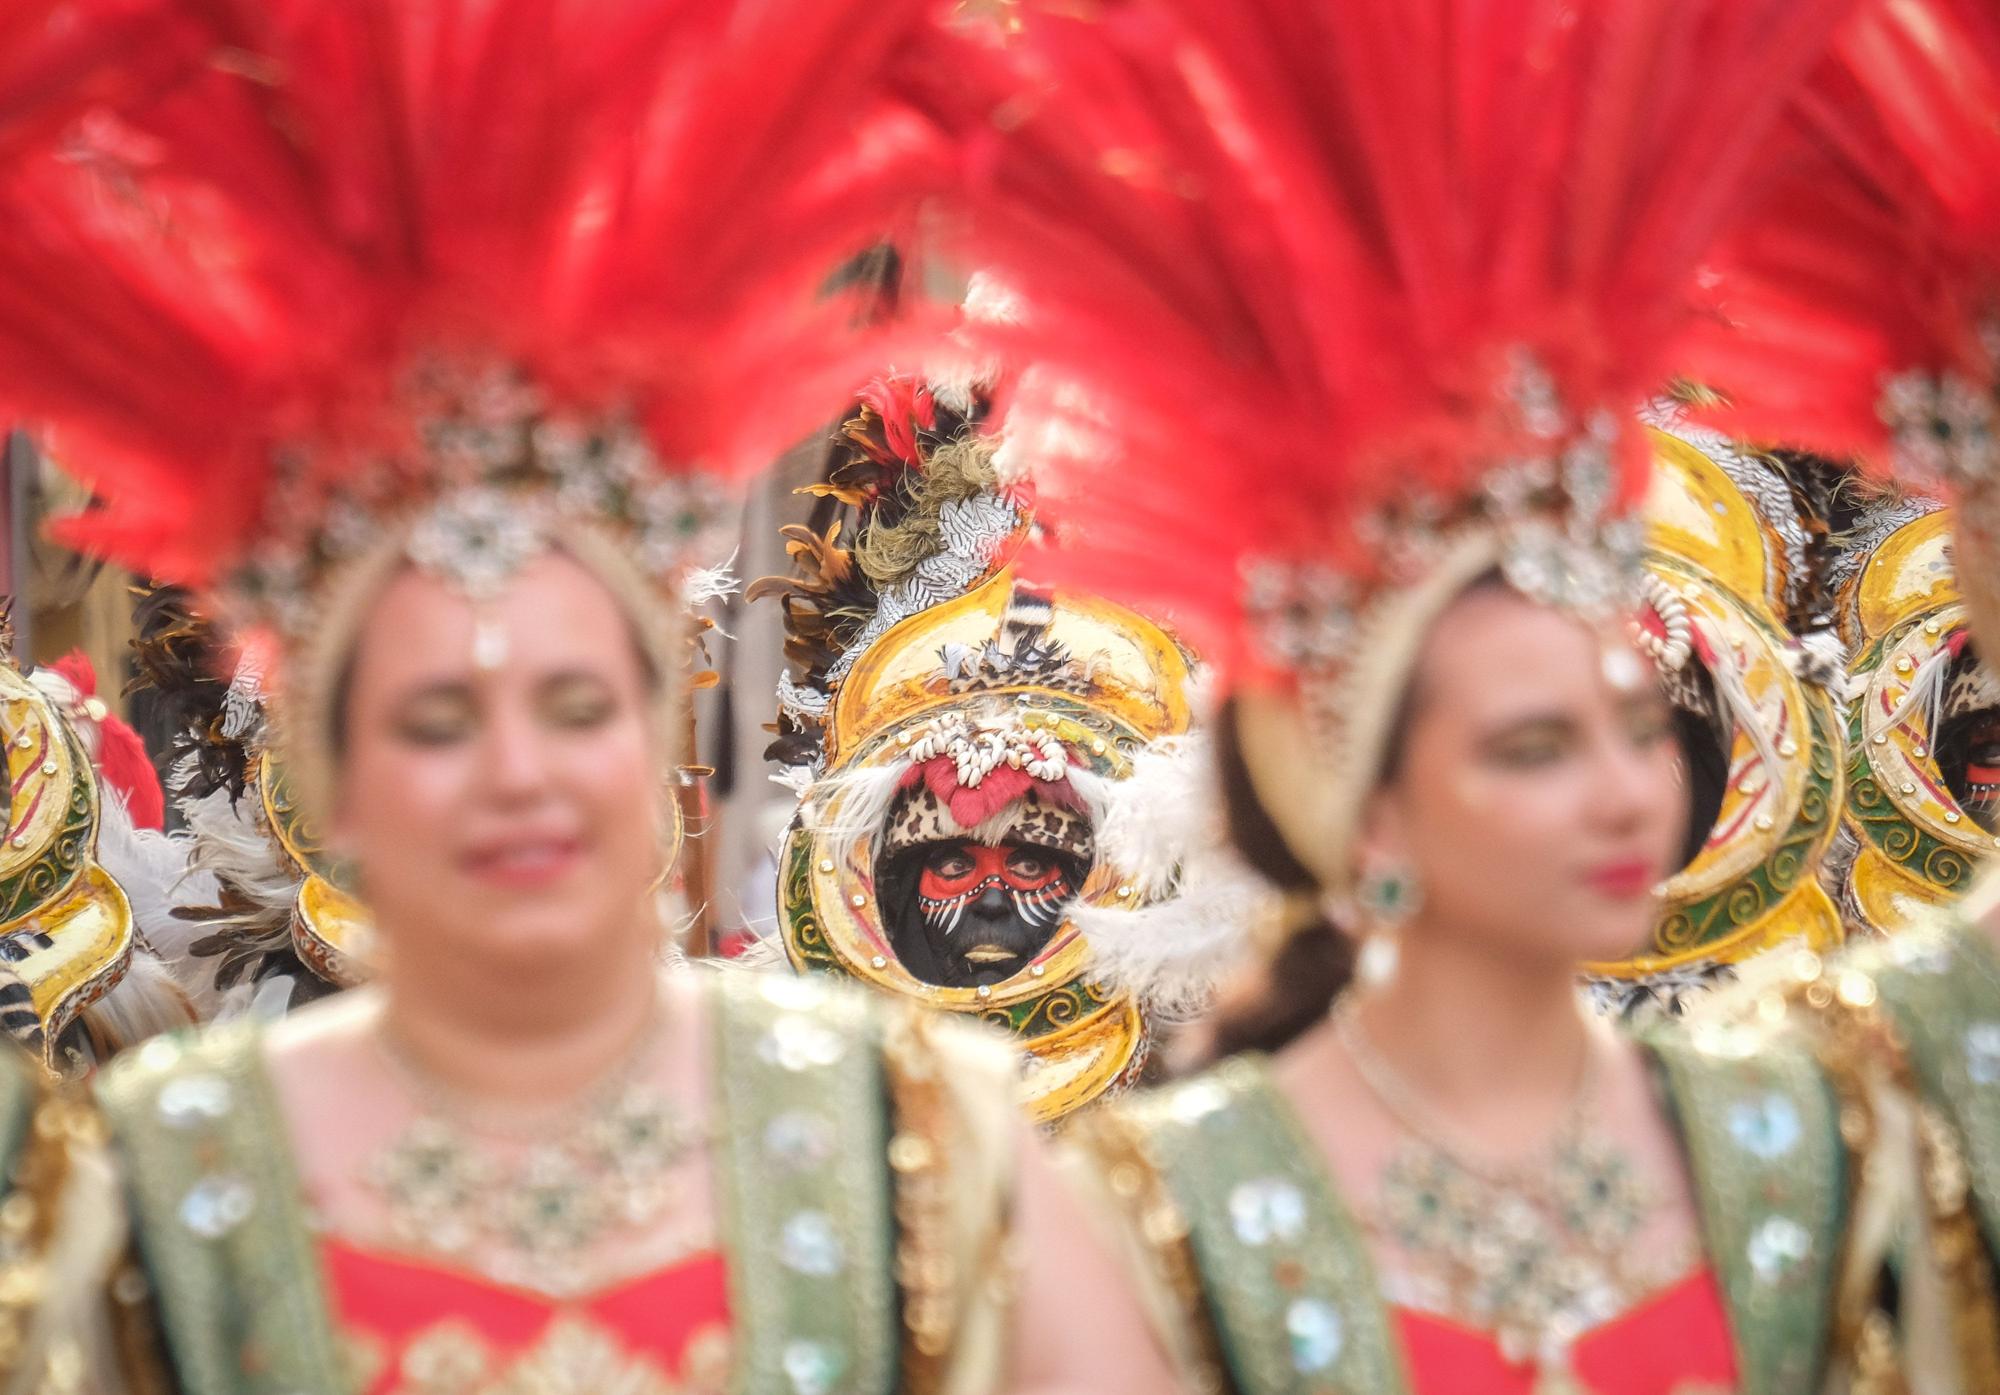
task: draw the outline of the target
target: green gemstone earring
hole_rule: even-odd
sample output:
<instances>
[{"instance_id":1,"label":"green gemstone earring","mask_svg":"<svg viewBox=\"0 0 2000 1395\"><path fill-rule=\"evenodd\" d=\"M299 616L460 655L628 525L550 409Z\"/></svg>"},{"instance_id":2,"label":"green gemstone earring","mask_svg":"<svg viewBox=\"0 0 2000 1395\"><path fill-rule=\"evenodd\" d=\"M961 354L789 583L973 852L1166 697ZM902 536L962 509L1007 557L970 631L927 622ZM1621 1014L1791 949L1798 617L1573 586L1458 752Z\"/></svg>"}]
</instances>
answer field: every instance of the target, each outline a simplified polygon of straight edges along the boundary
<instances>
[{"instance_id":1,"label":"green gemstone earring","mask_svg":"<svg viewBox=\"0 0 2000 1395\"><path fill-rule=\"evenodd\" d=\"M1367 989L1379 988L1394 977L1400 957L1400 929L1422 903L1418 883L1405 866L1396 862L1385 862L1361 873L1354 898L1362 916L1365 929L1355 967L1356 982Z\"/></svg>"}]
</instances>

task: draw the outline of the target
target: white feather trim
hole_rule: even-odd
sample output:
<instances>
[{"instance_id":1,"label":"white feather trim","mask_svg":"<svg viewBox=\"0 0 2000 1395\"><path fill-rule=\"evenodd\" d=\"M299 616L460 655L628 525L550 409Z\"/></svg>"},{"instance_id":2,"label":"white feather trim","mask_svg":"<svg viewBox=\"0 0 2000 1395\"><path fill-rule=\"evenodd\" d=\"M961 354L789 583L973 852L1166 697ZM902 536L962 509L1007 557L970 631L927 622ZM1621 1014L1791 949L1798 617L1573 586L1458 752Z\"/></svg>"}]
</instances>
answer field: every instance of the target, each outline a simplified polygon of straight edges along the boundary
<instances>
[{"instance_id":1,"label":"white feather trim","mask_svg":"<svg viewBox=\"0 0 2000 1395\"><path fill-rule=\"evenodd\" d=\"M1109 455L1112 449L1104 424L1104 413L1081 387L1031 366L1020 375L993 462L998 482L1002 490L1018 490L1033 480L1064 477Z\"/></svg>"},{"instance_id":2,"label":"white feather trim","mask_svg":"<svg viewBox=\"0 0 2000 1395\"><path fill-rule=\"evenodd\" d=\"M295 985L291 975L275 974L260 980L242 979L217 998L218 1005L208 1020L216 1025L239 1020L268 1024L285 1016L290 1009Z\"/></svg>"},{"instance_id":3,"label":"white feather trim","mask_svg":"<svg viewBox=\"0 0 2000 1395\"><path fill-rule=\"evenodd\" d=\"M1192 1016L1203 1010L1220 984L1242 968L1252 955L1254 926L1278 913L1280 894L1234 852L1208 737L1199 733L1156 741L1136 755L1129 779L1104 783L1097 835L1098 859L1118 868L1137 892L1133 909L1075 905L1069 919L1084 934L1092 950L1091 975L1108 986L1130 992L1153 1013L1164 1018Z\"/></svg>"},{"instance_id":4,"label":"white feather trim","mask_svg":"<svg viewBox=\"0 0 2000 1395\"><path fill-rule=\"evenodd\" d=\"M966 321L986 325L1011 325L1021 323L1024 318L1024 303L1018 292L989 270L978 270L970 275L962 306Z\"/></svg>"},{"instance_id":5,"label":"white feather trim","mask_svg":"<svg viewBox=\"0 0 2000 1395\"><path fill-rule=\"evenodd\" d=\"M685 574L681 589L684 606L692 614L713 603L728 601L740 591L740 581L734 570L739 552L733 551L727 558L713 566L692 569ZM726 639L736 638L716 620L716 632Z\"/></svg>"},{"instance_id":6,"label":"white feather trim","mask_svg":"<svg viewBox=\"0 0 2000 1395\"><path fill-rule=\"evenodd\" d=\"M1821 688L1837 703L1845 703L1851 694L1851 682L1847 671L1848 653L1838 633L1830 627L1804 633L1787 652L1788 664L1801 681Z\"/></svg>"},{"instance_id":7,"label":"white feather trim","mask_svg":"<svg viewBox=\"0 0 2000 1395\"><path fill-rule=\"evenodd\" d=\"M82 1012L87 1031L111 1053L125 1050L153 1036L191 1026L197 1019L191 998L172 972L157 956L135 945L122 981Z\"/></svg>"},{"instance_id":8,"label":"white feather trim","mask_svg":"<svg viewBox=\"0 0 2000 1395\"><path fill-rule=\"evenodd\" d=\"M253 797L232 803L228 790L218 789L198 800L184 800L180 806L193 844L186 875L172 899L175 907L215 907L221 903L223 883L250 903L244 911L227 919L184 920L168 915L147 934L157 952L187 990L205 1019L222 1009L224 997L213 984L215 963L190 954L193 941L234 927L267 932L288 925L303 877L264 827Z\"/></svg>"},{"instance_id":9,"label":"white feather trim","mask_svg":"<svg viewBox=\"0 0 2000 1395\"><path fill-rule=\"evenodd\" d=\"M72 714L84 704L83 695L69 680L53 668L39 667L28 674L28 680L59 713ZM66 724L77 737L93 763L98 759L101 742L101 734L96 723L91 721L70 721Z\"/></svg>"},{"instance_id":10,"label":"white feather trim","mask_svg":"<svg viewBox=\"0 0 2000 1395\"><path fill-rule=\"evenodd\" d=\"M188 925L171 914L177 906L212 904L220 897L214 874L193 867L196 839L187 833L169 834L133 826L121 797L104 788L96 859L124 890L132 907L135 925L143 938L157 950L189 938Z\"/></svg>"},{"instance_id":11,"label":"white feather trim","mask_svg":"<svg viewBox=\"0 0 2000 1395\"><path fill-rule=\"evenodd\" d=\"M780 938L774 934L759 936L731 957L699 961L705 963L713 963L726 969L791 974L798 972L791 963Z\"/></svg>"},{"instance_id":12,"label":"white feather trim","mask_svg":"<svg viewBox=\"0 0 2000 1395\"><path fill-rule=\"evenodd\" d=\"M81 693L57 670L47 667L38 667L28 675L30 683L59 710L68 711L81 704Z\"/></svg>"},{"instance_id":13,"label":"white feather trim","mask_svg":"<svg viewBox=\"0 0 2000 1395\"><path fill-rule=\"evenodd\" d=\"M1949 680L1956 658L1947 648L1939 648L1925 660L1912 677L1904 697L1890 715L1885 726L1891 730L1915 715L1921 713L1925 724L1924 729L1934 739L1942 720L1944 701L1949 688Z\"/></svg>"},{"instance_id":14,"label":"white feather trim","mask_svg":"<svg viewBox=\"0 0 2000 1395\"><path fill-rule=\"evenodd\" d=\"M949 344L936 347L925 365L925 375L937 400L960 416L970 416L979 399L1000 377L1003 361L989 354L976 354L964 349L964 335L954 335ZM1017 324L1023 319L1023 302L1017 293L988 271L976 271L971 275L962 305L963 318L970 324Z\"/></svg>"},{"instance_id":15,"label":"white feather trim","mask_svg":"<svg viewBox=\"0 0 2000 1395\"><path fill-rule=\"evenodd\" d=\"M206 872L256 901L261 906L288 915L304 878L263 824L255 800L247 798L232 803L227 790L217 790L197 801L188 802L181 810L196 844L191 868Z\"/></svg>"},{"instance_id":16,"label":"white feather trim","mask_svg":"<svg viewBox=\"0 0 2000 1395\"><path fill-rule=\"evenodd\" d=\"M813 785L801 807L802 824L813 834L826 840L834 856L844 858L863 840L878 834L894 801L908 762L898 761L889 764L856 769L822 779Z\"/></svg>"},{"instance_id":17,"label":"white feather trim","mask_svg":"<svg viewBox=\"0 0 2000 1395\"><path fill-rule=\"evenodd\" d=\"M1715 657L1708 669L1724 714L1735 729L1745 735L1758 759L1767 780L1777 781L1781 769L1772 722L1749 691L1745 672L1746 662L1724 636L1710 633L1710 648Z\"/></svg>"}]
</instances>

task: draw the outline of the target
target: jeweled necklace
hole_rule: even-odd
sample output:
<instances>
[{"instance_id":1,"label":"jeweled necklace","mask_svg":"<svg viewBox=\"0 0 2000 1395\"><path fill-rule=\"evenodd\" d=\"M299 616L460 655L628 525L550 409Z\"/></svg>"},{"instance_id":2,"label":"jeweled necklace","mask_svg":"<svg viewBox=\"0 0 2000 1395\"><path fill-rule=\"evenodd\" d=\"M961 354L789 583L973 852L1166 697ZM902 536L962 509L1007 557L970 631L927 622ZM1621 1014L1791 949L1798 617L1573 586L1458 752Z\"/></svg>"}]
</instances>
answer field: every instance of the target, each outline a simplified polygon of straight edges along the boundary
<instances>
[{"instance_id":1,"label":"jeweled necklace","mask_svg":"<svg viewBox=\"0 0 2000 1395\"><path fill-rule=\"evenodd\" d=\"M384 1206L390 1238L400 1247L467 1267L499 1282L563 1296L590 1290L601 1278L585 1261L592 1247L615 1230L656 1224L676 1197L679 1165L707 1140L706 1131L688 1123L661 1089L640 1077L655 1057L664 1026L658 1004L634 1048L572 1106L528 1120L504 1116L466 1099L428 1074L385 1029L376 1034L381 1053L418 1109L416 1117L361 1166L360 1181ZM512 1144L511 1155L491 1146Z\"/></svg>"},{"instance_id":2,"label":"jeweled necklace","mask_svg":"<svg viewBox=\"0 0 2000 1395\"><path fill-rule=\"evenodd\" d=\"M1570 1369L1570 1349L1579 1335L1622 1313L1693 1257L1640 1264L1631 1243L1660 1200L1619 1149L1591 1127L1598 1077L1597 1053L1587 1054L1572 1101L1546 1148L1522 1163L1500 1166L1480 1158L1372 1045L1349 999L1332 1014L1335 1035L1367 1087L1407 1136L1383 1169L1373 1210L1363 1223L1399 1257L1393 1299L1493 1334L1507 1360L1539 1367L1538 1395L1582 1390Z\"/></svg>"}]
</instances>

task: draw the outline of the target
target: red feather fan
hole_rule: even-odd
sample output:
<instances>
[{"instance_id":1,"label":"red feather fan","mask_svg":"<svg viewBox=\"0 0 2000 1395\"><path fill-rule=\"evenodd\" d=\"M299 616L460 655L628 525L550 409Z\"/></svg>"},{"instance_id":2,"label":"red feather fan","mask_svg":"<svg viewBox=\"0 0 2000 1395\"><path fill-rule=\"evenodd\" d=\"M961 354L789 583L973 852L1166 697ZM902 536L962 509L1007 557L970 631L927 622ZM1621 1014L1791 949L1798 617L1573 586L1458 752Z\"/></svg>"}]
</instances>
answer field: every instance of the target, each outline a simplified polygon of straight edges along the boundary
<instances>
[{"instance_id":1,"label":"red feather fan","mask_svg":"<svg viewBox=\"0 0 2000 1395\"><path fill-rule=\"evenodd\" d=\"M561 408L634 412L669 466L725 472L755 468L832 411L885 353L822 288L838 264L890 230L911 193L922 125L878 99L880 73L929 5L919 0L180 0L179 18L201 23L209 62L198 79L86 129L56 154L28 163L0 187L0 392L51 428L56 454L98 489L102 505L69 528L70 539L152 574L204 583L255 543L276 458L290 454L326 481L410 445L411 414L399 397L413 365L435 359L507 363Z\"/></svg>"},{"instance_id":2,"label":"red feather fan","mask_svg":"<svg viewBox=\"0 0 2000 1395\"><path fill-rule=\"evenodd\" d=\"M1988 0L1879 0L1858 11L1798 104L1779 147L1786 166L1761 217L1749 221L1716 258L1717 318L1690 367L1733 399L1724 423L1745 436L1798 444L1837 458L1858 457L1881 467L1934 476L1940 453L1920 437L1893 442L1885 391L1901 375L1952 376L1988 400L2000 381L2000 10Z\"/></svg>"},{"instance_id":3,"label":"red feather fan","mask_svg":"<svg viewBox=\"0 0 2000 1395\"><path fill-rule=\"evenodd\" d=\"M1037 477L1060 536L1035 567L1168 612L1216 659L1241 661L1240 568L1266 554L1370 568L1380 543L1359 520L1420 488L1449 501L1513 456L1550 445L1524 437L1521 409L1504 388L1528 356L1548 372L1570 430L1600 411L1617 414L1623 494L1642 489L1645 450L1625 418L1668 380L1702 256L1757 182L1753 155L1850 2L1842 0L1066 0L1030 11L1007 42L963 39L906 78L919 103L965 133L976 259L1022 293L1031 311L1002 347L1083 394L1083 428L1108 454ZM1019 423L1050 404L1016 400Z\"/></svg>"},{"instance_id":4,"label":"red feather fan","mask_svg":"<svg viewBox=\"0 0 2000 1395\"><path fill-rule=\"evenodd\" d=\"M192 31L162 0L9 0L0 7L0 160L47 139L90 105L125 105L186 73L201 56Z\"/></svg>"}]
</instances>

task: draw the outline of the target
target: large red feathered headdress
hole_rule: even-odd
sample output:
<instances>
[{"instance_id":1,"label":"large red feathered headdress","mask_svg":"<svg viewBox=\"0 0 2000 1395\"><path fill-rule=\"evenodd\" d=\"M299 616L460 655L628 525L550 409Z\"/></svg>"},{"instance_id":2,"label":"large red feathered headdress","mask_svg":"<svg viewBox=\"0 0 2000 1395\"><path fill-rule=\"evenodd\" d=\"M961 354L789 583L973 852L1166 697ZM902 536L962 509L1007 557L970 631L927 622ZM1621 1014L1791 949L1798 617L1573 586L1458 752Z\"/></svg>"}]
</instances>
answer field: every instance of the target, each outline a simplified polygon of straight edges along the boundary
<instances>
[{"instance_id":1,"label":"large red feathered headdress","mask_svg":"<svg viewBox=\"0 0 2000 1395\"><path fill-rule=\"evenodd\" d=\"M144 572L193 583L243 582L261 617L307 622L313 581L375 529L456 488L465 497L416 550L477 552L451 560L470 580L509 559L522 509L495 506L492 491L531 486L566 511L610 521L654 575L672 570L711 511L709 490L688 480L754 468L838 405L883 349L858 342L844 309L821 294L828 275L891 223L916 127L875 100L874 83L926 0L833 4L820 0L181 0L178 18L199 25L207 63L197 78L115 120L96 120L0 188L0 390L101 498L66 536Z\"/></svg>"},{"instance_id":2,"label":"large red feathered headdress","mask_svg":"<svg viewBox=\"0 0 2000 1395\"><path fill-rule=\"evenodd\" d=\"M587 560L623 602L659 670L680 667L677 584L723 540L725 481L759 466L839 407L889 350L825 287L843 263L895 228L924 128L880 95L882 71L929 7L921 0L159 0L197 34L204 65L189 79L71 128L60 146L0 176L0 400L42 427L53 454L95 488L98 504L64 530L67 540L152 576L205 589L232 618L272 626L283 638L284 735L291 778L314 793L329 787L334 692L356 624L382 579L407 560L484 595L551 543Z\"/></svg>"},{"instance_id":3,"label":"large red feathered headdress","mask_svg":"<svg viewBox=\"0 0 2000 1395\"><path fill-rule=\"evenodd\" d=\"M1030 8L1010 40L933 61L908 79L922 102L965 130L976 258L1021 292L1030 310L1004 347L1041 368L1042 401L1016 398L1010 422L1060 418L1094 448L1039 467L1035 481L1057 541L1031 567L1164 612L1238 677L1302 682L1329 771L1309 781L1294 751L1271 758L1274 784L1315 784L1332 805L1285 830L1322 879L1336 884L1354 805L1368 787L1416 647L1439 607L1470 579L1497 565L1520 589L1564 603L1610 604L1639 540L1628 514L1646 480L1646 449L1631 414L1671 376L1702 257L1757 184L1755 153L1849 0L1104 0Z\"/></svg>"},{"instance_id":4,"label":"large red feathered headdress","mask_svg":"<svg viewBox=\"0 0 2000 1395\"><path fill-rule=\"evenodd\" d=\"M1237 632L1244 566L1288 558L1366 578L1425 520L1444 525L1470 502L1503 512L1545 486L1579 485L1586 511L1607 518L1642 488L1644 452L1628 414L1671 376L1701 257L1758 182L1754 151L1850 0L1519 0L1477 5L1450 0L1112 0L1031 10L1011 39L912 74L921 99L965 128L979 264L994 266L1032 308L1010 346L1092 406L1080 424L1106 451L1094 467L1037 477L1049 515L1079 547L1047 564L1089 570L1091 583L1163 600L1207 631Z\"/></svg>"},{"instance_id":5,"label":"large red feathered headdress","mask_svg":"<svg viewBox=\"0 0 2000 1395\"><path fill-rule=\"evenodd\" d=\"M1956 503L1952 523L1960 583L1983 653L2000 653L2000 11L1987 0L1876 0L1857 11L1804 93L1778 143L1784 170L1760 216L1745 223L1715 257L1716 315L1696 342L1691 367L1728 394L1727 426L1744 436L1799 445L1894 475L1923 490L1948 489Z\"/></svg>"},{"instance_id":6,"label":"large red feathered headdress","mask_svg":"<svg viewBox=\"0 0 2000 1395\"><path fill-rule=\"evenodd\" d=\"M1782 173L1761 213L1738 229L1715 257L1716 319L1692 363L1733 401L1728 421L1742 434L1800 444L1836 458L1852 458L1929 485L2000 475L2000 118L2000 12L1984 0L1877 0L1856 12L1798 102L1777 148Z\"/></svg>"},{"instance_id":7,"label":"large red feathered headdress","mask_svg":"<svg viewBox=\"0 0 2000 1395\"><path fill-rule=\"evenodd\" d=\"M0 161L49 139L90 106L120 106L139 100L185 74L201 55L191 28L166 0L10 0L0 11Z\"/></svg>"}]
</instances>

